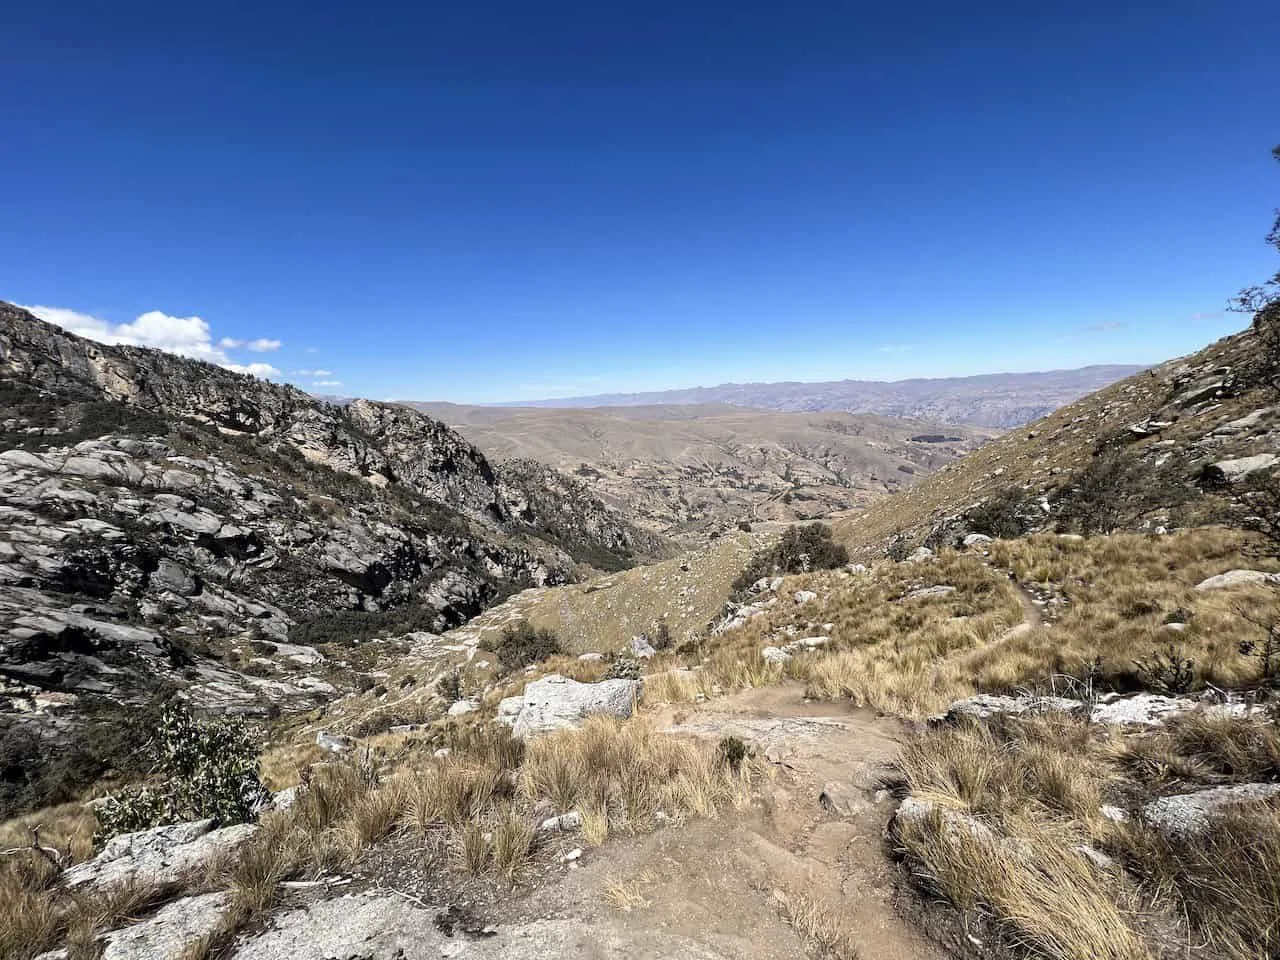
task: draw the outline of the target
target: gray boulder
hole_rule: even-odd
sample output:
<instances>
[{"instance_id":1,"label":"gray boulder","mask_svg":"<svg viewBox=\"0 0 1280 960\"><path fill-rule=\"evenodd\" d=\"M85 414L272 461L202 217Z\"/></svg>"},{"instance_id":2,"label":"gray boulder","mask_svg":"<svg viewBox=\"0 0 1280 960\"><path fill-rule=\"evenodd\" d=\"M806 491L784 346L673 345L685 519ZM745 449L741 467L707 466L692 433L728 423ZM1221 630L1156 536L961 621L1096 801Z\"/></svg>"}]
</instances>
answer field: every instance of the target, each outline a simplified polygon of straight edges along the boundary
<instances>
[{"instance_id":1,"label":"gray boulder","mask_svg":"<svg viewBox=\"0 0 1280 960\"><path fill-rule=\"evenodd\" d=\"M354 746L355 742L352 738L325 730L321 730L316 733L316 745L325 750L334 753L342 753L348 751Z\"/></svg>"},{"instance_id":2,"label":"gray boulder","mask_svg":"<svg viewBox=\"0 0 1280 960\"><path fill-rule=\"evenodd\" d=\"M1262 802L1280 795L1280 783L1252 783L1230 786L1216 787L1191 793L1160 798L1145 805L1142 810L1142 819L1155 829L1172 836L1192 836L1203 832L1210 827L1214 818L1235 807Z\"/></svg>"},{"instance_id":3,"label":"gray boulder","mask_svg":"<svg viewBox=\"0 0 1280 960\"><path fill-rule=\"evenodd\" d=\"M201 820L159 827L119 836L109 841L97 857L67 870L63 875L63 882L72 887L89 886L98 887L135 882L162 885L177 883L215 857L238 848L257 831L255 824L244 824L213 830L214 820Z\"/></svg>"},{"instance_id":4,"label":"gray boulder","mask_svg":"<svg viewBox=\"0 0 1280 960\"><path fill-rule=\"evenodd\" d=\"M1204 474L1205 480L1211 484L1228 485L1239 483L1253 474L1269 469L1280 462L1280 457L1273 454L1259 454L1252 456L1221 461L1206 466Z\"/></svg>"},{"instance_id":5,"label":"gray boulder","mask_svg":"<svg viewBox=\"0 0 1280 960\"><path fill-rule=\"evenodd\" d=\"M167 904L150 917L137 923L106 933L101 939L102 950L99 960L177 960L185 955L188 948L197 941L216 932L221 922L223 913L231 899L225 891L183 898ZM39 955L35 960L67 960L68 950L61 949Z\"/></svg>"},{"instance_id":6,"label":"gray boulder","mask_svg":"<svg viewBox=\"0 0 1280 960\"><path fill-rule=\"evenodd\" d=\"M623 718L630 717L641 688L641 681L626 679L605 680L595 683L581 683L560 675L551 675L528 684L516 710L515 698L504 699L499 709L499 721L512 724L514 734L525 739L554 730L577 728L589 717L597 714Z\"/></svg>"},{"instance_id":7,"label":"gray boulder","mask_svg":"<svg viewBox=\"0 0 1280 960\"><path fill-rule=\"evenodd\" d=\"M486 928L470 939L448 935L432 922L442 906L423 906L389 893L367 893L331 899L277 913L266 931L245 934L231 947L230 960L303 960L307 958L336 958L368 960L438 960L442 957L462 956L474 960L544 960L549 957L625 960L638 957L719 960L741 955L741 950L731 944L727 950L714 951L696 941L667 930L606 922L583 923L581 919L541 919Z\"/></svg>"},{"instance_id":8,"label":"gray boulder","mask_svg":"<svg viewBox=\"0 0 1280 960\"><path fill-rule=\"evenodd\" d=\"M907 593L903 598L906 600L929 599L937 599L948 596L956 591L956 587L949 585L937 585L933 586L915 589Z\"/></svg>"},{"instance_id":9,"label":"gray boulder","mask_svg":"<svg viewBox=\"0 0 1280 960\"><path fill-rule=\"evenodd\" d=\"M1206 579L1197 584L1195 590L1208 590L1227 589L1242 586L1257 584L1271 584L1280 582L1280 575L1261 571L1244 569L1235 569Z\"/></svg>"},{"instance_id":10,"label":"gray boulder","mask_svg":"<svg viewBox=\"0 0 1280 960\"><path fill-rule=\"evenodd\" d=\"M1169 716L1196 708L1196 701L1185 698L1174 698L1156 694L1138 694L1128 697L1109 699L1096 705L1091 715L1093 723L1116 725L1158 726Z\"/></svg>"},{"instance_id":11,"label":"gray boulder","mask_svg":"<svg viewBox=\"0 0 1280 960\"><path fill-rule=\"evenodd\" d=\"M1068 713L1082 709L1083 705L1079 700L1048 696L1011 696L981 694L953 702L941 719L953 721L963 717L986 719L994 715L1019 715L1057 712Z\"/></svg>"}]
</instances>

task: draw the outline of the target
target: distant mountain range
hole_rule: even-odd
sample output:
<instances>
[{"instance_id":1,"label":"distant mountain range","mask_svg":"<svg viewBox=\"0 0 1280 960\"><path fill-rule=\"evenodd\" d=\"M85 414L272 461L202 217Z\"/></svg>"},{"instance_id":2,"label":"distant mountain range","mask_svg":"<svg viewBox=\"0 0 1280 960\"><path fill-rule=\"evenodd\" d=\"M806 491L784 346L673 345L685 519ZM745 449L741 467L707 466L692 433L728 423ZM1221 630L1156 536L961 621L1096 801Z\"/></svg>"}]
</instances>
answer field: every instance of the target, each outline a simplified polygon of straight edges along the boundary
<instances>
[{"instance_id":1,"label":"distant mountain range","mask_svg":"<svg viewBox=\"0 0 1280 960\"><path fill-rule=\"evenodd\" d=\"M543 409L416 403L407 405L450 426L496 463L539 461L555 471L585 480L592 494L652 533L694 544L740 520L801 521L866 505L905 487L980 446L997 431L952 424L948 425L874 415L837 412L793 413L753 409L730 405L605 407L596 409Z\"/></svg>"},{"instance_id":2,"label":"distant mountain range","mask_svg":"<svg viewBox=\"0 0 1280 960\"><path fill-rule=\"evenodd\" d=\"M1036 420L1073 401L1146 368L1136 365L1095 365L1077 369L1022 373L1005 373L956 378L916 379L889 382L848 380L821 382L731 383L716 386L624 394L607 394L510 403L505 406L578 408L662 404L725 404L787 412L840 411L854 413L871 413L920 420L1007 429Z\"/></svg>"}]
</instances>

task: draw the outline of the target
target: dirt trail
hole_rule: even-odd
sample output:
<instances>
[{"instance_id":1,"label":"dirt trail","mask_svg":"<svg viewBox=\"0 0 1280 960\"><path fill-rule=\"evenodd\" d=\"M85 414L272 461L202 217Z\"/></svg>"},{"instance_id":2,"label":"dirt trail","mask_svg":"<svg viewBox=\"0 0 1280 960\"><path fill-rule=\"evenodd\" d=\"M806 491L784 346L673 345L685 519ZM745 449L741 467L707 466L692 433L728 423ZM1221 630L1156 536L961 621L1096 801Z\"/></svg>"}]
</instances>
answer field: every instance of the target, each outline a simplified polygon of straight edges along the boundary
<instances>
[{"instance_id":1,"label":"dirt trail","mask_svg":"<svg viewBox=\"0 0 1280 960\"><path fill-rule=\"evenodd\" d=\"M782 896L797 910L814 903L850 938L860 960L939 960L945 955L900 917L894 905L899 872L885 854L883 831L895 803L880 787L904 729L898 722L832 703L805 703L798 684L758 689L701 705L660 708L650 716L674 735L705 737L740 736L770 758L775 776L761 787L762 799L746 811L725 813L719 821L693 821L588 851L581 866L517 904L512 920L570 917L629 940L634 957L666 957L661 946L673 934L715 956L748 960L788 960L803 955L804 939L783 919ZM609 890L631 891L644 902L627 913L609 902Z\"/></svg>"}]
</instances>

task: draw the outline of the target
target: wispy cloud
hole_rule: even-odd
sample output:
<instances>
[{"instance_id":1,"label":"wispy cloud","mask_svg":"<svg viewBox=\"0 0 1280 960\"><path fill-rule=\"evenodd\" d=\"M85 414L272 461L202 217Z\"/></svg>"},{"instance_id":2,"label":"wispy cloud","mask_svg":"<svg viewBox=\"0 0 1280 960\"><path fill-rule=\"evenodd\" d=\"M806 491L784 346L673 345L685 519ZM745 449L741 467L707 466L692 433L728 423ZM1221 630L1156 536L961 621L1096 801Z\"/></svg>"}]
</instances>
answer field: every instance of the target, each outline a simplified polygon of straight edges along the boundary
<instances>
[{"instance_id":1,"label":"wispy cloud","mask_svg":"<svg viewBox=\"0 0 1280 960\"><path fill-rule=\"evenodd\" d=\"M222 338L215 345L208 322L198 316L178 317L151 310L126 323L114 323L67 308L33 305L23 307L39 318L76 334L105 344L150 347L179 355L214 363L227 369L260 377L277 377L282 373L272 365L264 363L238 364L225 351L243 346L259 352L278 348L281 341L264 338L248 341Z\"/></svg>"},{"instance_id":2,"label":"wispy cloud","mask_svg":"<svg viewBox=\"0 0 1280 960\"><path fill-rule=\"evenodd\" d=\"M343 382L339 380L320 380L318 381L313 381L311 385L316 388L324 388L339 387L343 385Z\"/></svg>"},{"instance_id":3,"label":"wispy cloud","mask_svg":"<svg viewBox=\"0 0 1280 960\"><path fill-rule=\"evenodd\" d=\"M325 369L298 369L291 371L291 375L298 376L324 378L333 377L333 371Z\"/></svg>"},{"instance_id":4,"label":"wispy cloud","mask_svg":"<svg viewBox=\"0 0 1280 960\"><path fill-rule=\"evenodd\" d=\"M1126 328L1127 324L1121 321L1106 321L1087 325L1081 328L1082 331L1088 333L1106 333Z\"/></svg>"},{"instance_id":5,"label":"wispy cloud","mask_svg":"<svg viewBox=\"0 0 1280 960\"><path fill-rule=\"evenodd\" d=\"M908 352L912 350L912 345L908 344L885 344L877 348L879 352L887 354L899 354Z\"/></svg>"},{"instance_id":6,"label":"wispy cloud","mask_svg":"<svg viewBox=\"0 0 1280 960\"><path fill-rule=\"evenodd\" d=\"M282 345L282 340L267 338L260 338L248 340L226 337L219 339L219 347L226 349L246 349L252 352L269 352L279 349Z\"/></svg>"}]
</instances>

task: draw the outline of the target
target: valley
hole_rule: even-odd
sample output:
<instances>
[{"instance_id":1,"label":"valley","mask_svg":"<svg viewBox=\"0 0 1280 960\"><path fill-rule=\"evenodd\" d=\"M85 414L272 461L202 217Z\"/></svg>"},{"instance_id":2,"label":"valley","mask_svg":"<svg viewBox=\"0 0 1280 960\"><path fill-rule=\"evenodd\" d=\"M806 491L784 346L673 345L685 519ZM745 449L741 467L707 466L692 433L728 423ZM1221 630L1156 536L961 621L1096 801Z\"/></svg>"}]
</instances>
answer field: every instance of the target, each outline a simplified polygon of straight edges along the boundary
<instances>
[{"instance_id":1,"label":"valley","mask_svg":"<svg viewBox=\"0 0 1280 960\"><path fill-rule=\"evenodd\" d=\"M597 409L531 409L420 403L407 404L450 425L495 461L534 460L587 483L593 493L646 529L693 546L742 522L818 519L836 511L862 507L904 488L984 443L995 431L865 414L786 414L723 405L610 407Z\"/></svg>"},{"instance_id":2,"label":"valley","mask_svg":"<svg viewBox=\"0 0 1280 960\"><path fill-rule=\"evenodd\" d=\"M320 402L300 393L151 352L91 345L8 308L0 344L10 414L4 420L0 669L7 707L0 717L8 820L0 824L0 956L29 960L60 944L122 958L491 957L836 958L1166 958L1193 940L1203 960L1246 960L1270 937L1280 749L1272 717L1280 555L1273 532L1276 405L1267 327L1251 329L1112 385L1005 435L875 416L764 413L720 406L555 410Z\"/></svg>"}]
</instances>

